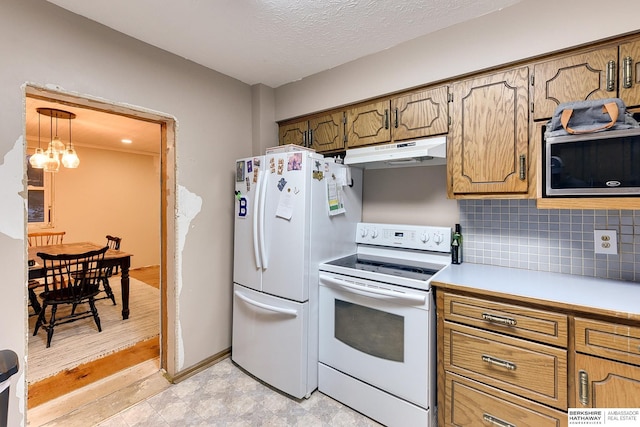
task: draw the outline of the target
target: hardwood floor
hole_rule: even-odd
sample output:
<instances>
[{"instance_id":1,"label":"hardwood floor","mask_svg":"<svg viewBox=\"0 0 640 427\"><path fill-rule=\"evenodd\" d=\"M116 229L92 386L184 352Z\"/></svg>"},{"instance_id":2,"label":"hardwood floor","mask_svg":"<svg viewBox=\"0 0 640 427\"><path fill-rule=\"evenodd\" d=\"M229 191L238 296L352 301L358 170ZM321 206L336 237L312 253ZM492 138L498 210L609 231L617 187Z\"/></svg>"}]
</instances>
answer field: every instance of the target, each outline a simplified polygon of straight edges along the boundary
<instances>
[{"instance_id":1,"label":"hardwood floor","mask_svg":"<svg viewBox=\"0 0 640 427\"><path fill-rule=\"evenodd\" d=\"M159 264L154 266L150 266L142 267L130 270L129 275L131 277L141 281L158 289L160 285L160 279Z\"/></svg>"},{"instance_id":2,"label":"hardwood floor","mask_svg":"<svg viewBox=\"0 0 640 427\"><path fill-rule=\"evenodd\" d=\"M28 388L28 397L27 408L31 409L68 393L148 360L158 358L160 353L159 337L157 336L148 340L140 342L133 346L105 357L63 372L36 383L30 384ZM130 270L130 277L137 279L157 288L159 288L160 281L159 266L150 266Z\"/></svg>"}]
</instances>

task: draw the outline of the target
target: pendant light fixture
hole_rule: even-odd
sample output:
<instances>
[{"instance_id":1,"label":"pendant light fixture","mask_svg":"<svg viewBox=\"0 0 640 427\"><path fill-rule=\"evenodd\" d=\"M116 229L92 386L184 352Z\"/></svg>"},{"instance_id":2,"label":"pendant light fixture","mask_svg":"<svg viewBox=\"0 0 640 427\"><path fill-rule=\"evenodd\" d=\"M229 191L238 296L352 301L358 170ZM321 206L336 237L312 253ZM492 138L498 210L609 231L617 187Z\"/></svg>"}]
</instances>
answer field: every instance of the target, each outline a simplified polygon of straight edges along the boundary
<instances>
[{"instance_id":1,"label":"pendant light fixture","mask_svg":"<svg viewBox=\"0 0 640 427\"><path fill-rule=\"evenodd\" d=\"M45 115L50 117L50 141L47 149L44 153L40 145L40 116L39 119L39 144L35 154L31 156L30 161L33 168L43 168L45 172L57 172L60 167L60 162L66 168L77 168L80 161L72 144L71 137L71 120L77 116L72 112L50 108L37 108L37 112L41 115ZM69 141L67 147L61 140L58 135L58 119L68 119ZM55 117L55 136L54 134L53 121Z\"/></svg>"}]
</instances>

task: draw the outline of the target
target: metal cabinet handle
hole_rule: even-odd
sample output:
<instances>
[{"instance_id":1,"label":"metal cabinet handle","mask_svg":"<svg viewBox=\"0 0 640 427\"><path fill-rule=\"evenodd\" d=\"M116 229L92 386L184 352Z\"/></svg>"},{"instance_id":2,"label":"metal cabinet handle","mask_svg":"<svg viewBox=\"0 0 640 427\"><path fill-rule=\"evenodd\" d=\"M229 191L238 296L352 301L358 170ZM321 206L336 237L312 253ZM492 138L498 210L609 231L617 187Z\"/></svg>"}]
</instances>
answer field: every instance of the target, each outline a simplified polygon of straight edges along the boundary
<instances>
[{"instance_id":1,"label":"metal cabinet handle","mask_svg":"<svg viewBox=\"0 0 640 427\"><path fill-rule=\"evenodd\" d=\"M483 320L494 323L510 326L514 326L517 324L517 320L512 318L501 316L494 315L489 313L483 313L482 316Z\"/></svg>"},{"instance_id":2,"label":"metal cabinet handle","mask_svg":"<svg viewBox=\"0 0 640 427\"><path fill-rule=\"evenodd\" d=\"M313 142L313 130L311 129L309 129L309 136L307 148L312 148Z\"/></svg>"},{"instance_id":3,"label":"metal cabinet handle","mask_svg":"<svg viewBox=\"0 0 640 427\"><path fill-rule=\"evenodd\" d=\"M588 406L589 402L588 379L588 374L585 370L580 370L578 375L579 381L579 400L582 405Z\"/></svg>"},{"instance_id":4,"label":"metal cabinet handle","mask_svg":"<svg viewBox=\"0 0 640 427\"><path fill-rule=\"evenodd\" d=\"M302 146L305 147L307 146L307 131L304 131L303 133L303 137Z\"/></svg>"},{"instance_id":5,"label":"metal cabinet handle","mask_svg":"<svg viewBox=\"0 0 640 427\"><path fill-rule=\"evenodd\" d=\"M498 366L512 371L517 369L517 365L513 363L505 360L500 359L490 356L486 355L482 355L482 360L483 362Z\"/></svg>"},{"instance_id":6,"label":"metal cabinet handle","mask_svg":"<svg viewBox=\"0 0 640 427\"><path fill-rule=\"evenodd\" d=\"M346 143L348 139L347 134L347 121L346 114L347 113L343 112L342 122L343 126L343 142Z\"/></svg>"},{"instance_id":7,"label":"metal cabinet handle","mask_svg":"<svg viewBox=\"0 0 640 427\"><path fill-rule=\"evenodd\" d=\"M616 62L612 60L607 63L606 80L606 91L610 92L615 91L616 75Z\"/></svg>"},{"instance_id":8,"label":"metal cabinet handle","mask_svg":"<svg viewBox=\"0 0 640 427\"><path fill-rule=\"evenodd\" d=\"M501 427L516 427L516 425L507 422L484 412L483 416L483 420L485 421Z\"/></svg>"},{"instance_id":9,"label":"metal cabinet handle","mask_svg":"<svg viewBox=\"0 0 640 427\"><path fill-rule=\"evenodd\" d=\"M399 125L399 117L398 108L395 108L395 114L394 123L394 127L397 129Z\"/></svg>"},{"instance_id":10,"label":"metal cabinet handle","mask_svg":"<svg viewBox=\"0 0 640 427\"><path fill-rule=\"evenodd\" d=\"M389 110L387 109L385 109L384 116L384 127L385 129L389 129Z\"/></svg>"},{"instance_id":11,"label":"metal cabinet handle","mask_svg":"<svg viewBox=\"0 0 640 427\"><path fill-rule=\"evenodd\" d=\"M526 179L526 156L523 154L519 156L519 179L523 181Z\"/></svg>"},{"instance_id":12,"label":"metal cabinet handle","mask_svg":"<svg viewBox=\"0 0 640 427\"><path fill-rule=\"evenodd\" d=\"M623 59L623 88L631 88L632 86L633 81L632 76L632 65L633 61L631 57L629 56L628 56Z\"/></svg>"}]
</instances>

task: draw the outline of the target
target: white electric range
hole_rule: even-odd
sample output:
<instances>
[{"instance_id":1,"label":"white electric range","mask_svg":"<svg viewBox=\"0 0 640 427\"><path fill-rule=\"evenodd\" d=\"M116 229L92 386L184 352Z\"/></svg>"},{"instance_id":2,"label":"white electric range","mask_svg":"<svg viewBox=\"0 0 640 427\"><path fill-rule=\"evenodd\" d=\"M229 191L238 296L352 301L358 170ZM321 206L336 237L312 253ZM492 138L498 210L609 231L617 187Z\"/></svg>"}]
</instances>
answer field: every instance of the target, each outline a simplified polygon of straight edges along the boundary
<instances>
[{"instance_id":1,"label":"white electric range","mask_svg":"<svg viewBox=\"0 0 640 427\"><path fill-rule=\"evenodd\" d=\"M321 264L319 287L319 391L388 426L436 426L436 394L435 313L434 300L430 288L430 281L450 263L451 228L392 224L358 223L356 236L357 250L355 254Z\"/></svg>"}]
</instances>

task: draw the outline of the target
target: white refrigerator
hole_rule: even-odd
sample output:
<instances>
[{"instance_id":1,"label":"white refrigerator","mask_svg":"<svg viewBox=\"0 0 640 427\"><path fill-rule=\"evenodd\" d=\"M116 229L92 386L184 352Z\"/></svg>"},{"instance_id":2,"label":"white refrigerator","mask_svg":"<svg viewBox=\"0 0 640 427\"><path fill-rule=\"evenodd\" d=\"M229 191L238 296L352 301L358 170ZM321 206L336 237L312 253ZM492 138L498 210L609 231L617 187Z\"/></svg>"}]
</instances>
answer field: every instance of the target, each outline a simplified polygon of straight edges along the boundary
<instances>
[{"instance_id":1,"label":"white refrigerator","mask_svg":"<svg viewBox=\"0 0 640 427\"><path fill-rule=\"evenodd\" d=\"M285 146L280 149L267 150L267 155L236 160L235 195L236 199L234 246L232 360L255 377L296 398L308 397L317 387L318 341L318 265L327 260L355 253L355 232L357 223L361 220L362 171L339 164L312 151Z\"/></svg>"}]
</instances>

